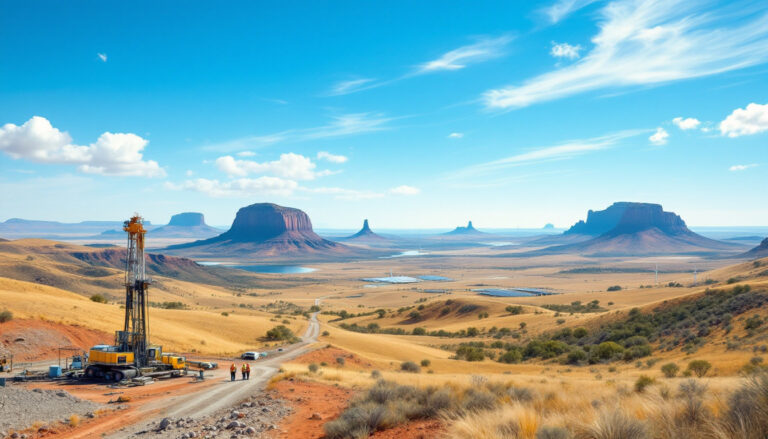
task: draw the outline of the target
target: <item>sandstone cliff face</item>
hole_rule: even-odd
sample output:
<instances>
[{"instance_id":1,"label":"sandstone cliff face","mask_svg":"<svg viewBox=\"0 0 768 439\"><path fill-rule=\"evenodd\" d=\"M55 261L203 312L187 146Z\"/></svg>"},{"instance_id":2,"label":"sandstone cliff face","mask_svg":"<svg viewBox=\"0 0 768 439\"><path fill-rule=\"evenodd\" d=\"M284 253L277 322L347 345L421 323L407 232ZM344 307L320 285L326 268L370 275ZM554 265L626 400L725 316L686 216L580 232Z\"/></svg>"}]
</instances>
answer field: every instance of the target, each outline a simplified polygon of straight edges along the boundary
<instances>
[{"instance_id":1,"label":"sandstone cliff face","mask_svg":"<svg viewBox=\"0 0 768 439\"><path fill-rule=\"evenodd\" d=\"M306 213L298 209L280 206L269 203L261 203L241 208L238 212L230 230L221 235L221 239L228 239L234 242L247 242L262 241L279 236L285 233L311 234L320 239L313 231L310 219Z\"/></svg>"},{"instance_id":2,"label":"sandstone cliff face","mask_svg":"<svg viewBox=\"0 0 768 439\"><path fill-rule=\"evenodd\" d=\"M621 234L634 233L656 228L665 233L674 235L691 233L686 226L681 217L671 212L664 212L661 205L646 203L618 202L601 211L589 211L587 221L580 221L570 228L565 234L579 234L595 236L606 234L616 236Z\"/></svg>"},{"instance_id":3,"label":"sandstone cliff face","mask_svg":"<svg viewBox=\"0 0 768 439\"><path fill-rule=\"evenodd\" d=\"M240 209L230 229L226 232L212 238L179 245L169 246L165 251L197 257L257 257L286 258L322 256L342 256L354 254L351 248L322 238L313 231L309 215L298 209L285 207L270 203L258 203Z\"/></svg>"},{"instance_id":4,"label":"sandstone cliff face","mask_svg":"<svg viewBox=\"0 0 768 439\"><path fill-rule=\"evenodd\" d=\"M206 226L203 213L191 212L186 212L178 214L172 216L168 226L192 227L197 226Z\"/></svg>"}]
</instances>

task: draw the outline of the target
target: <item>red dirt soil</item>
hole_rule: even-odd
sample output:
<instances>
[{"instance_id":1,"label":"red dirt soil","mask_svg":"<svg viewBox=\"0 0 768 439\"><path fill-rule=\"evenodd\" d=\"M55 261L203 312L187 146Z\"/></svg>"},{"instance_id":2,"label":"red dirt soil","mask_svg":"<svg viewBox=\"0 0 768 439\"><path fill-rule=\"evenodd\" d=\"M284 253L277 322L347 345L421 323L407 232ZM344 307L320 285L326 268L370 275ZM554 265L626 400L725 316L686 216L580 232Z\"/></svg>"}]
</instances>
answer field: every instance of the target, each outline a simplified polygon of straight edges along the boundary
<instances>
[{"instance_id":1,"label":"red dirt soil","mask_svg":"<svg viewBox=\"0 0 768 439\"><path fill-rule=\"evenodd\" d=\"M353 391L339 387L318 383L295 380L283 380L274 385L274 389L278 394L278 398L289 401L294 410L293 414L281 421L278 432L272 437L284 439L300 438L305 439L315 439L324 437L323 424L328 421L335 418L346 408L348 399L353 395ZM320 415L320 420L309 419L314 413Z\"/></svg>"},{"instance_id":2,"label":"red dirt soil","mask_svg":"<svg viewBox=\"0 0 768 439\"><path fill-rule=\"evenodd\" d=\"M115 339L113 335L100 331L77 326L68 325L41 320L31 319L16 319L0 324L0 346L14 355L14 361L18 362L25 361L38 361L58 358L58 347L72 347L87 350L91 347L98 344L110 343ZM71 356L72 352L66 353L62 352L62 356Z\"/></svg>"},{"instance_id":3,"label":"red dirt soil","mask_svg":"<svg viewBox=\"0 0 768 439\"><path fill-rule=\"evenodd\" d=\"M327 347L318 349L303 355L291 361L291 363L308 364L314 363L319 364L323 362L327 363L329 367L333 367L337 365L337 358L342 357L345 361L344 369L370 369L374 367L373 364L345 350L335 347Z\"/></svg>"},{"instance_id":4,"label":"red dirt soil","mask_svg":"<svg viewBox=\"0 0 768 439\"><path fill-rule=\"evenodd\" d=\"M442 437L445 432L445 427L440 421L434 420L417 420L387 430L375 432L370 438L375 439L429 439Z\"/></svg>"}]
</instances>

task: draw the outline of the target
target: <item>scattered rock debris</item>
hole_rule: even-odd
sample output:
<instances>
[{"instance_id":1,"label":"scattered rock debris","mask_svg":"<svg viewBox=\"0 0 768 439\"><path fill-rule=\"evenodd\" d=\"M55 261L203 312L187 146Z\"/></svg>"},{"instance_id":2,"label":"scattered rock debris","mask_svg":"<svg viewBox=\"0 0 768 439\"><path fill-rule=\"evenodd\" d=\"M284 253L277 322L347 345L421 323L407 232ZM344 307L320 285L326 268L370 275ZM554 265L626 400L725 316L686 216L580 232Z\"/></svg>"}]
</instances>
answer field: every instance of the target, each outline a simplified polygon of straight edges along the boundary
<instances>
[{"instance_id":1,"label":"scattered rock debris","mask_svg":"<svg viewBox=\"0 0 768 439\"><path fill-rule=\"evenodd\" d=\"M231 408L219 411L208 417L196 420L191 417L175 418L165 418L155 423L151 424L147 430L139 432L129 437L142 438L171 438L178 439L199 438L203 439L224 438L265 438L272 431L277 429L277 424L285 417L291 414L293 410L287 402L276 398L276 392L267 391L258 395L253 396L240 404L235 409Z\"/></svg>"}]
</instances>

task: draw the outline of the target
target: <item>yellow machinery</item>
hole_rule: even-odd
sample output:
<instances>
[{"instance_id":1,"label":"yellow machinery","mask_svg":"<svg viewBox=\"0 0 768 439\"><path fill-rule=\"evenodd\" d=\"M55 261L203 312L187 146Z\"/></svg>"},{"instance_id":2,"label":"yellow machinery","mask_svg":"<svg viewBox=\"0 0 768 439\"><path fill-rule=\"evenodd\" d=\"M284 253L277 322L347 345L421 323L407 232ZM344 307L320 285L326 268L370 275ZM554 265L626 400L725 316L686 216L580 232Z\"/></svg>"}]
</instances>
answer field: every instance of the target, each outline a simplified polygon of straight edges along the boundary
<instances>
[{"instance_id":1,"label":"yellow machinery","mask_svg":"<svg viewBox=\"0 0 768 439\"><path fill-rule=\"evenodd\" d=\"M185 357L162 353L162 346L148 345L147 291L151 281L146 275L144 248L144 242L146 231L143 226L143 220L137 213L129 221L125 221L123 229L128 235L125 277L126 294L124 327L122 331L116 331L115 346L96 346L90 350L85 374L86 378L101 378L111 381L119 381L139 376L179 376L186 373L187 367Z\"/></svg>"}]
</instances>

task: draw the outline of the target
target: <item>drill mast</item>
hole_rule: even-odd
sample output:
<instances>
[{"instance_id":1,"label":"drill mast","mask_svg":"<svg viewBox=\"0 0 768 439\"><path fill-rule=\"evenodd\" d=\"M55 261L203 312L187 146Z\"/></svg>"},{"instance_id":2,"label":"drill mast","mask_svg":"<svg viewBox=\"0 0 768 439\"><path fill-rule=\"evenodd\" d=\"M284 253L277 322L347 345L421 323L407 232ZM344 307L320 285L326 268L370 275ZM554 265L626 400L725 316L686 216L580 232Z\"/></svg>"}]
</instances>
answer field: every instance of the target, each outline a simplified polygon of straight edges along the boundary
<instances>
[{"instance_id":1,"label":"drill mast","mask_svg":"<svg viewBox=\"0 0 768 439\"><path fill-rule=\"evenodd\" d=\"M143 226L143 218L136 214L129 220L124 222L124 230L127 234L127 252L125 276L126 295L125 306L125 319L123 331L117 331L116 344L122 352L134 352L134 367L140 368L148 366L149 361L147 349L148 345L147 298L148 285L152 282L146 275L144 248L144 240L146 231Z\"/></svg>"}]
</instances>

